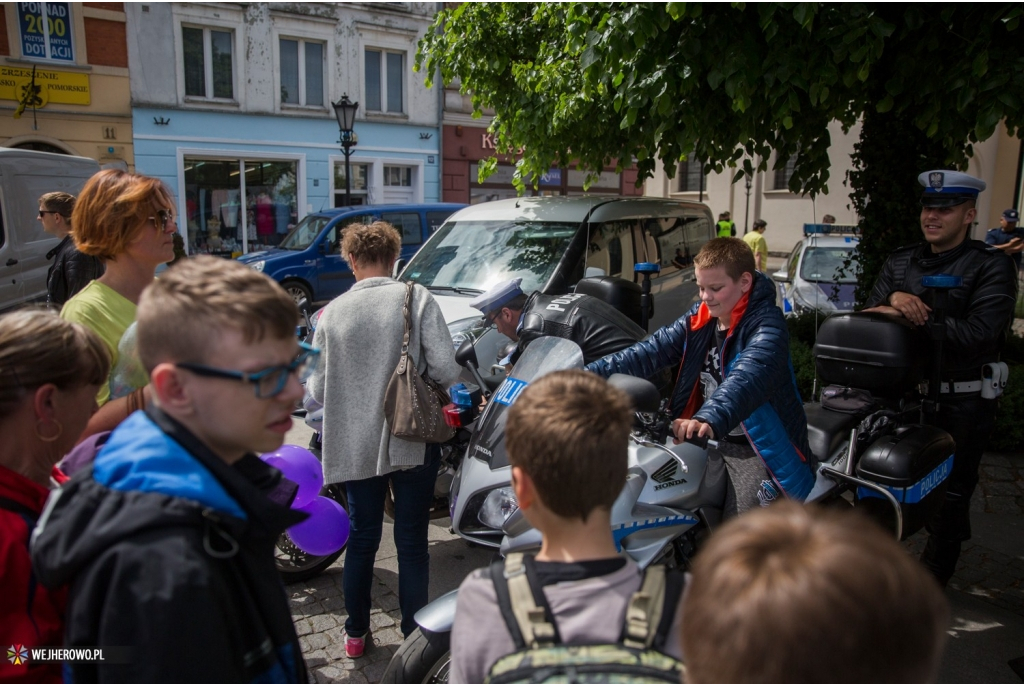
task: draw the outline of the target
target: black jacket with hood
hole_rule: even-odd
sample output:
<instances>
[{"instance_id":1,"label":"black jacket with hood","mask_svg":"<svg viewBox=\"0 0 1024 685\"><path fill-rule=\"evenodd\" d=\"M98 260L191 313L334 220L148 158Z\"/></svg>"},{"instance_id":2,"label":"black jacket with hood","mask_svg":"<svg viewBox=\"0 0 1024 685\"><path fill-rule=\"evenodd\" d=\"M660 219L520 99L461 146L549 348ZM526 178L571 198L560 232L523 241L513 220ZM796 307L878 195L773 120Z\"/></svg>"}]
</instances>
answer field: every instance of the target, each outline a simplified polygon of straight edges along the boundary
<instances>
[{"instance_id":1,"label":"black jacket with hood","mask_svg":"<svg viewBox=\"0 0 1024 685\"><path fill-rule=\"evenodd\" d=\"M186 429L155 407L133 414L112 433L91 466L84 469L51 496L32 540L32 557L40 582L51 588L70 583L64 647L130 647L130 663L72 664L64 671L70 682L307 682L307 674L273 552L275 542L285 528L303 520L305 515L288 508L297 487L255 456L248 455L231 466L222 461Z\"/></svg>"}]
</instances>

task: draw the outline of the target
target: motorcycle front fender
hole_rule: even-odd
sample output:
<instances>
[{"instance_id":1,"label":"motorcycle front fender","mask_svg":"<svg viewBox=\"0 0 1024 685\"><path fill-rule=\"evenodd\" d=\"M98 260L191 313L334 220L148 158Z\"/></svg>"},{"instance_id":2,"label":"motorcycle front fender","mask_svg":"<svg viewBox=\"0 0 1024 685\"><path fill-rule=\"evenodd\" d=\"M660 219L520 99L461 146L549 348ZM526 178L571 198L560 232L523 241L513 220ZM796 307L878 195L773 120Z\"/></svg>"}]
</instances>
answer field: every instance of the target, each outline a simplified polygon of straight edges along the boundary
<instances>
[{"instance_id":1,"label":"motorcycle front fender","mask_svg":"<svg viewBox=\"0 0 1024 685\"><path fill-rule=\"evenodd\" d=\"M540 531L534 528L530 528L522 533L513 537L506 535L502 540L500 547L500 554L504 557L510 553L521 552L538 552L542 544L542 535Z\"/></svg>"},{"instance_id":2,"label":"motorcycle front fender","mask_svg":"<svg viewBox=\"0 0 1024 685\"><path fill-rule=\"evenodd\" d=\"M458 589L448 592L428 604L413 615L415 622L422 628L433 633L446 633L451 631L455 615L457 595Z\"/></svg>"}]
</instances>

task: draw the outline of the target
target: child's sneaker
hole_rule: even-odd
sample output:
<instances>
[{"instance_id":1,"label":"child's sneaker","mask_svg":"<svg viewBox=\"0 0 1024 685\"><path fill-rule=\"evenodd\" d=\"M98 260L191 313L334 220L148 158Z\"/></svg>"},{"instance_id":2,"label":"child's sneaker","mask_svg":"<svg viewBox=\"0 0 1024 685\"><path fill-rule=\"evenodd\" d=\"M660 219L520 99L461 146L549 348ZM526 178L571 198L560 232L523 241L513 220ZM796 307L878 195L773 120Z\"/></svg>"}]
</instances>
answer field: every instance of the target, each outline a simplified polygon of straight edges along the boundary
<instances>
[{"instance_id":1,"label":"child's sneaker","mask_svg":"<svg viewBox=\"0 0 1024 685\"><path fill-rule=\"evenodd\" d=\"M365 645L365 640L368 634L366 633L359 637L350 636L346 633L344 640L345 652L347 657L355 659L356 658L360 658L364 655Z\"/></svg>"}]
</instances>

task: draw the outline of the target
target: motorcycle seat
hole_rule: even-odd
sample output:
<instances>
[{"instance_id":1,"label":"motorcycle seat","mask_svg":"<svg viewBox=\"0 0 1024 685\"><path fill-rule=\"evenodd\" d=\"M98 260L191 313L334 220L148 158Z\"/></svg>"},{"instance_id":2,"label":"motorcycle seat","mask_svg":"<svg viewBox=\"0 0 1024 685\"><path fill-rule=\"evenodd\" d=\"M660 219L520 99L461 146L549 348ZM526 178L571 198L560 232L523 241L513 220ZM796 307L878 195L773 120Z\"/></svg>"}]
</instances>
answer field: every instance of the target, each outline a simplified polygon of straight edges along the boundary
<instances>
[{"instance_id":1,"label":"motorcycle seat","mask_svg":"<svg viewBox=\"0 0 1024 685\"><path fill-rule=\"evenodd\" d=\"M858 414L850 414L828 410L817 403L805 403L804 408L807 419L809 445L814 456L819 463L825 463L830 462L834 452L848 437L851 430L859 424L863 417Z\"/></svg>"}]
</instances>

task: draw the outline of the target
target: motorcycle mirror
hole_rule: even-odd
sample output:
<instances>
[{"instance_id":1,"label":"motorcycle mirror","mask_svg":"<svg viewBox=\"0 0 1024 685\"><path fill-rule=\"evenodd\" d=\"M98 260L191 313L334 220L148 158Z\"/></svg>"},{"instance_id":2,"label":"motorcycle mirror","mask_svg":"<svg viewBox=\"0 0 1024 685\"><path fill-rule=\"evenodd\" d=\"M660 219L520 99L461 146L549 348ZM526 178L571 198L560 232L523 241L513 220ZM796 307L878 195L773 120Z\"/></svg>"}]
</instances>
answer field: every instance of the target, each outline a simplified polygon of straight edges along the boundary
<instances>
[{"instance_id":1,"label":"motorcycle mirror","mask_svg":"<svg viewBox=\"0 0 1024 685\"><path fill-rule=\"evenodd\" d=\"M462 366L469 368L478 368L478 362L475 349L472 341L467 339L463 341L456 351L455 356L456 361Z\"/></svg>"},{"instance_id":2,"label":"motorcycle mirror","mask_svg":"<svg viewBox=\"0 0 1024 685\"><path fill-rule=\"evenodd\" d=\"M649 413L656 412L660 406L661 398L657 388L653 383L644 379L622 374L614 374L607 379L610 385L626 393L630 398L636 411Z\"/></svg>"}]
</instances>

